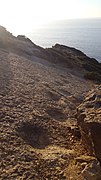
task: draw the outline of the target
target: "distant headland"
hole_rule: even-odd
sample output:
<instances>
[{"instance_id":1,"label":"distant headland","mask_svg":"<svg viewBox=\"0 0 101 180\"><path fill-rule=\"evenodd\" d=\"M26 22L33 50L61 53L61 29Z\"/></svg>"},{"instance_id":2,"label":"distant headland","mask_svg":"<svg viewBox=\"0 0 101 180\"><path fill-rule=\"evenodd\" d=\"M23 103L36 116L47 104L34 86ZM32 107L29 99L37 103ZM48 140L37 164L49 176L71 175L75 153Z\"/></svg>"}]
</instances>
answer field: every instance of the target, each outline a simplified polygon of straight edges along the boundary
<instances>
[{"instance_id":1,"label":"distant headland","mask_svg":"<svg viewBox=\"0 0 101 180\"><path fill-rule=\"evenodd\" d=\"M101 180L101 64L95 59L89 57L79 50L74 48L58 44L56 44L50 48L43 48L33 43L30 39L23 35L14 36L9 32L4 27L0 26L0 158L1 163L0 168L0 176L2 180L5 179L9 180L14 179L31 179L39 180L50 179L55 180L80 179L84 180L97 179Z\"/></svg>"}]
</instances>

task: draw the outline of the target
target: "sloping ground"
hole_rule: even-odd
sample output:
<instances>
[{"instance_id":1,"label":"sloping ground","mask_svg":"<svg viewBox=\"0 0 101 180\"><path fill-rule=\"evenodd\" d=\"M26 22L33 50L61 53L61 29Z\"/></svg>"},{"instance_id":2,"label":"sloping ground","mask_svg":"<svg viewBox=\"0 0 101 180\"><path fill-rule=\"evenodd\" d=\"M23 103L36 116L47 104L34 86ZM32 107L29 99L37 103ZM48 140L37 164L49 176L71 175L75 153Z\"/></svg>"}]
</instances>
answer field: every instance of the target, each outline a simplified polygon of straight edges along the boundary
<instances>
[{"instance_id":1,"label":"sloping ground","mask_svg":"<svg viewBox=\"0 0 101 180\"><path fill-rule=\"evenodd\" d=\"M23 40L13 37L8 38L8 36L2 45L1 43L0 56L0 144L0 155L1 159L0 166L0 179L34 179L38 180L51 179L70 179L71 175L69 171L71 168L72 160L81 155L87 153L80 142L80 134L75 117L76 108L82 100L86 92L94 86L93 82L87 81L80 75L81 70L77 71L76 67L73 70L61 64L56 64L42 58L36 57L38 53L44 57L43 49L35 45L28 40ZM81 169L79 169L72 179L76 177L80 179L83 176L79 176Z\"/></svg>"},{"instance_id":2,"label":"sloping ground","mask_svg":"<svg viewBox=\"0 0 101 180\"><path fill-rule=\"evenodd\" d=\"M37 61L41 59L33 58L33 61L21 56L14 54L1 51L0 54L0 65L2 76L0 76L0 82L2 86L0 86L0 126L1 135L0 139L1 143L1 172L2 178L13 179L20 177L27 178L27 177L32 178L40 179L48 177L48 176L54 179L56 175L56 177L61 179L59 173L64 169L63 165L56 165L59 163L58 158L49 158L48 163L44 156L46 150L47 154L47 149L55 146L56 152L54 156L59 156L64 153L58 153L60 147L67 148L62 150L64 152L71 148L71 143L70 139L72 135L69 127L68 126L68 119L73 118L73 109L75 111L75 107L82 98L82 94L90 88L90 84L71 74L65 69L59 69L48 64L44 64ZM50 155L54 152L50 150ZM56 170L57 166L61 169ZM67 164L67 162L63 162L63 164ZM67 161L69 156L66 156Z\"/></svg>"},{"instance_id":3,"label":"sloping ground","mask_svg":"<svg viewBox=\"0 0 101 180\"><path fill-rule=\"evenodd\" d=\"M69 47L62 45L57 44L51 48L46 49L47 54L48 58L46 58L52 62L55 62L56 64L60 64L65 67L69 67L73 69L77 69L76 70L81 72L80 75L80 77L82 73L82 77L85 77L83 78L95 81L99 81L101 84L101 63L100 63L93 58L91 58L87 56L82 52L81 51L71 47Z\"/></svg>"}]
</instances>

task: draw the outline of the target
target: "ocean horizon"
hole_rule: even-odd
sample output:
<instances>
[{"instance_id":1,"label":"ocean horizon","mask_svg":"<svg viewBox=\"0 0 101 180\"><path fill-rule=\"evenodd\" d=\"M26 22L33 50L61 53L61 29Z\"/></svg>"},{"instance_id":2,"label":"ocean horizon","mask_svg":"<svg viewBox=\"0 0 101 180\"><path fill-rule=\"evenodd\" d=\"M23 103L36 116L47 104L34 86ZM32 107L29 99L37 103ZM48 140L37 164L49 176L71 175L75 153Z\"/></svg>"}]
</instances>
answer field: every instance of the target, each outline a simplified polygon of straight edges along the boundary
<instances>
[{"instance_id":1,"label":"ocean horizon","mask_svg":"<svg viewBox=\"0 0 101 180\"><path fill-rule=\"evenodd\" d=\"M72 47L76 48L80 50L90 57L94 58L100 62L101 62L101 18L97 18L93 19L78 19L64 20L56 21L44 24L45 25L38 27L40 28L32 28L31 32L27 33L26 35L36 44L44 48L51 47L57 43Z\"/></svg>"}]
</instances>

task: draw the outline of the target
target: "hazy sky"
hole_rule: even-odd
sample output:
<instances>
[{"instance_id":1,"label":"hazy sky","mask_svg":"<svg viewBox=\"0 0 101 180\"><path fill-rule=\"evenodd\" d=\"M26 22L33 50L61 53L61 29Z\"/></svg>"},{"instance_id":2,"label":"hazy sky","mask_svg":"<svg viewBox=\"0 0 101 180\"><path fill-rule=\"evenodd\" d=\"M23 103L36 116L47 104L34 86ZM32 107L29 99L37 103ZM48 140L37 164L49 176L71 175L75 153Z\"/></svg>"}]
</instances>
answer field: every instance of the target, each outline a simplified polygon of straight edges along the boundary
<instances>
[{"instance_id":1,"label":"hazy sky","mask_svg":"<svg viewBox=\"0 0 101 180\"><path fill-rule=\"evenodd\" d=\"M50 21L62 19L81 18L101 17L101 0L0 0L0 24L4 26L13 32L18 33L24 33L28 32L31 27L35 25L35 27L43 23Z\"/></svg>"}]
</instances>

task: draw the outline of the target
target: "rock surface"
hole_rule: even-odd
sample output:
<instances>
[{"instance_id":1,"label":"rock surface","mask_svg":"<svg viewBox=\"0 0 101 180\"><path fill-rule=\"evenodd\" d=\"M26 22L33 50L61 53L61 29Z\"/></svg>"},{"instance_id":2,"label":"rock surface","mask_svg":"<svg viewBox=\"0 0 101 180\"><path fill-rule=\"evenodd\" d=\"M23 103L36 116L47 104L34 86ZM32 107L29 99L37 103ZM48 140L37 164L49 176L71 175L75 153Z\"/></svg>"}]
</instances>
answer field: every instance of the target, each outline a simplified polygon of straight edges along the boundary
<instances>
[{"instance_id":1,"label":"rock surface","mask_svg":"<svg viewBox=\"0 0 101 180\"><path fill-rule=\"evenodd\" d=\"M101 179L101 170L100 163L96 160L94 161L93 161L90 163L86 165L81 174L82 174L83 177L87 180L94 180Z\"/></svg>"},{"instance_id":2,"label":"rock surface","mask_svg":"<svg viewBox=\"0 0 101 180\"><path fill-rule=\"evenodd\" d=\"M82 137L82 139L85 145L86 145L89 150L91 154L95 154L97 158L101 161L101 85L100 85L98 86L97 86L92 90L89 92L85 98L85 99L81 105L79 106L77 114L78 124L79 125Z\"/></svg>"},{"instance_id":3,"label":"rock surface","mask_svg":"<svg viewBox=\"0 0 101 180\"><path fill-rule=\"evenodd\" d=\"M100 64L96 60L92 60L80 51L73 48L65 47L67 46L56 45L50 49L44 49L36 45L24 36L15 37L4 28L0 26L0 155L1 159L0 166L0 179L14 180L15 179L29 179L42 180L47 179L51 180L55 179L59 180L68 179L84 179L82 172L85 166L75 164L75 159L79 156L84 155L86 156L88 152L82 144L81 141L82 132L80 133L78 126L80 127L80 121L78 125L75 116L76 108L82 101L85 95L90 89L95 87L95 82L86 80L83 76L89 71L85 69L84 64L89 64L90 69L95 66L100 73ZM97 116L93 113L95 119L98 121L100 114L100 103L96 103ZM93 156L98 153L98 159L100 156L96 149L92 145L92 140L91 143L92 153ZM89 117L90 110L87 115ZM95 107L92 107L93 112Z\"/></svg>"}]
</instances>

